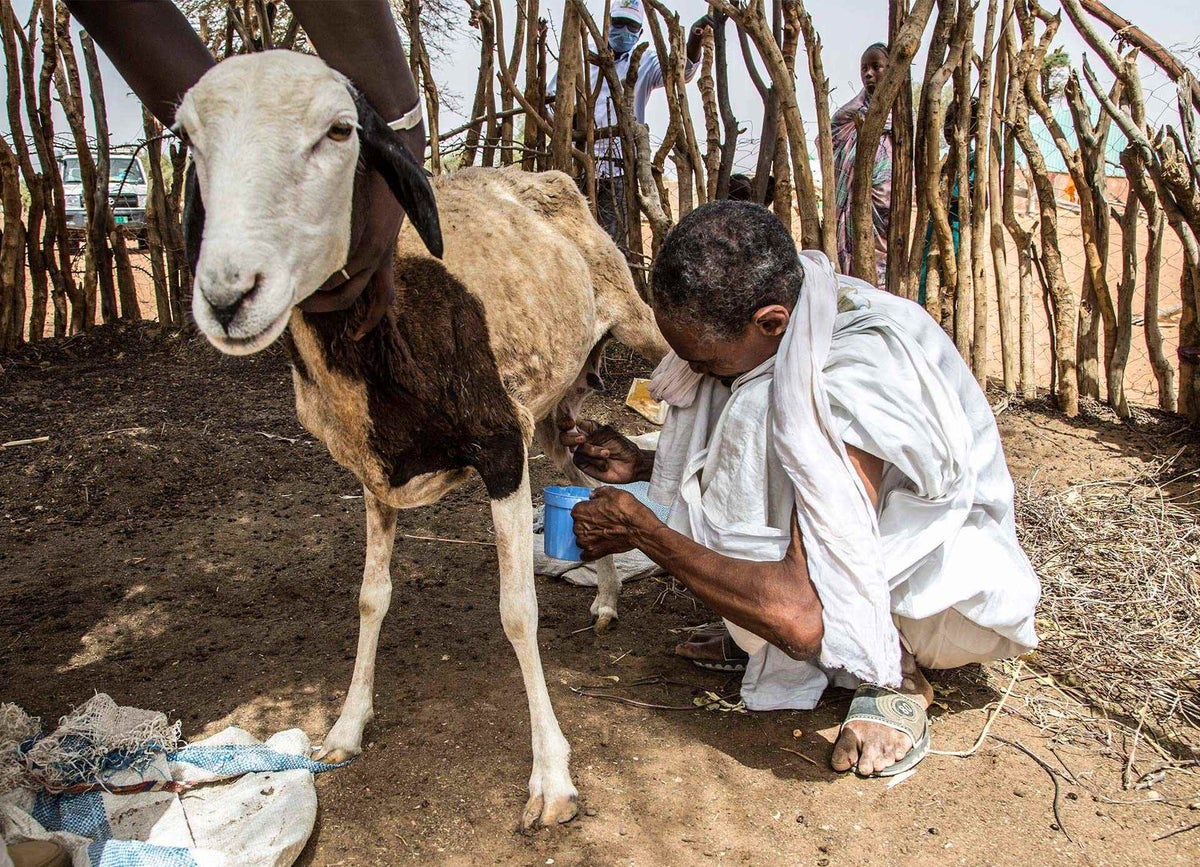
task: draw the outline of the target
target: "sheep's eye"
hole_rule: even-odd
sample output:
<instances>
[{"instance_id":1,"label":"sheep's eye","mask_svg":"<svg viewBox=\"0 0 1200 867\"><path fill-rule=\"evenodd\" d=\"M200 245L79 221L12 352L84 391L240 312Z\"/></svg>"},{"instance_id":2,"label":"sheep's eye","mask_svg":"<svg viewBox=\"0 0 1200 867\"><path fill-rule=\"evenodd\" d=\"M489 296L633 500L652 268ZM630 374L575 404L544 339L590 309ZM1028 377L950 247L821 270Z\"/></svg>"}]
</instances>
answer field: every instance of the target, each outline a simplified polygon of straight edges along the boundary
<instances>
[{"instance_id":1,"label":"sheep's eye","mask_svg":"<svg viewBox=\"0 0 1200 867\"><path fill-rule=\"evenodd\" d=\"M339 142L348 140L353 130L353 126L350 122L340 121L333 124L330 128L327 134L328 138Z\"/></svg>"}]
</instances>

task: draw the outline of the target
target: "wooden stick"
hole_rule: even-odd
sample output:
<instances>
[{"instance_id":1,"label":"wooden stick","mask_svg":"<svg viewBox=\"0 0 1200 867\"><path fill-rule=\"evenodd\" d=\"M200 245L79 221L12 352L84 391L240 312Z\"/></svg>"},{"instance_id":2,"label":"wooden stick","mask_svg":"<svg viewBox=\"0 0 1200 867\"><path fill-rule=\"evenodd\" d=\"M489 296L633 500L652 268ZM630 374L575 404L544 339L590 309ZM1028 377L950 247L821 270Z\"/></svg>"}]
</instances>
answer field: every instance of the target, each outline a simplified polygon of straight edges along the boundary
<instances>
[{"instance_id":1,"label":"wooden stick","mask_svg":"<svg viewBox=\"0 0 1200 867\"><path fill-rule=\"evenodd\" d=\"M1015 5L1022 43L1014 73L1014 97L1008 113L1008 118L1032 174L1039 206L1042 245L1038 264L1046 281L1046 300L1052 314L1050 318L1053 337L1052 349L1055 371L1056 398L1060 410L1070 417L1078 415L1079 388L1076 373L1076 321L1078 305L1067 284L1061 258L1057 218L1057 200L1044 157L1029 125L1029 105L1035 100L1041 101L1040 86L1040 70L1057 29L1053 18L1039 39L1036 34L1032 14L1023 0Z\"/></svg>"},{"instance_id":2,"label":"wooden stick","mask_svg":"<svg viewBox=\"0 0 1200 867\"><path fill-rule=\"evenodd\" d=\"M887 119L901 87L907 79L910 67L933 9L934 0L916 0L889 51L888 66L876 88L858 133L850 200L852 232L852 274L874 285L878 280L875 259L874 222L872 215L872 181L877 152Z\"/></svg>"},{"instance_id":3,"label":"wooden stick","mask_svg":"<svg viewBox=\"0 0 1200 867\"><path fill-rule=\"evenodd\" d=\"M1075 842L1068 832L1062 819L1059 806L1060 790L1058 779L1058 773L1047 763L1033 752L1018 741L1012 741L992 735L993 739L1021 751L1034 760L1050 776L1054 789L1052 807L1058 828L1070 842Z\"/></svg>"},{"instance_id":4,"label":"wooden stick","mask_svg":"<svg viewBox=\"0 0 1200 867\"><path fill-rule=\"evenodd\" d=\"M991 109L990 149L988 163L988 188L989 200L987 208L990 224L989 238L995 282L1002 364L1003 385L1006 393L1013 394L1017 390L1019 341L1008 274L1007 252L1004 234L1004 214L1002 204L1005 193L1001 178L1002 147L1006 140L1001 131L1009 80L1007 52L1000 48L996 53L993 81L993 95ZM1000 19L1001 33L998 44L1004 41L1005 24L1011 15L1013 0L1005 0ZM981 112L990 108L981 104Z\"/></svg>"},{"instance_id":5,"label":"wooden stick","mask_svg":"<svg viewBox=\"0 0 1200 867\"><path fill-rule=\"evenodd\" d=\"M0 445L0 448L12 448L27 445L44 443L50 440L50 436L42 436L33 438L8 441Z\"/></svg>"},{"instance_id":6,"label":"wooden stick","mask_svg":"<svg viewBox=\"0 0 1200 867\"><path fill-rule=\"evenodd\" d=\"M780 747L781 751L797 756L816 767L821 767L820 763L808 756L796 750L785 747Z\"/></svg>"},{"instance_id":7,"label":"wooden stick","mask_svg":"<svg viewBox=\"0 0 1200 867\"><path fill-rule=\"evenodd\" d=\"M1097 0L1063 0L1063 7L1078 27L1082 19L1080 4L1092 16L1103 22L1113 30L1117 39L1138 47L1177 83L1187 81L1188 71L1174 56L1171 52L1131 22L1113 12ZM1188 84L1192 102L1196 109L1200 111L1200 84L1193 77Z\"/></svg>"},{"instance_id":8,"label":"wooden stick","mask_svg":"<svg viewBox=\"0 0 1200 867\"><path fill-rule=\"evenodd\" d=\"M996 707L989 716L974 745L967 750L959 751L949 751L929 750L930 754L955 757L969 757L975 754L984 742L994 721L998 718L1011 694L1023 668L1023 660L1018 660L1009 684Z\"/></svg>"},{"instance_id":9,"label":"wooden stick","mask_svg":"<svg viewBox=\"0 0 1200 867\"><path fill-rule=\"evenodd\" d=\"M399 533L398 535L403 538L412 540L427 541L480 546L489 547L495 547L495 542L484 542L469 540L462 540L432 536Z\"/></svg>"},{"instance_id":10,"label":"wooden stick","mask_svg":"<svg viewBox=\"0 0 1200 867\"><path fill-rule=\"evenodd\" d=\"M1165 839L1193 830L1200 827L1200 822L1197 822L1190 825L1167 833L1154 838L1155 841L1159 841Z\"/></svg>"},{"instance_id":11,"label":"wooden stick","mask_svg":"<svg viewBox=\"0 0 1200 867\"><path fill-rule=\"evenodd\" d=\"M908 297L907 281L909 272L907 259L910 253L913 228L912 217L914 193L914 132L912 73L910 65L906 71L891 112L892 174L890 213L887 237L886 289L899 297ZM910 0L889 0L888 44L895 44L907 13ZM821 100L818 96L818 124L820 116ZM917 232L923 232L925 226L918 224Z\"/></svg>"},{"instance_id":12,"label":"wooden stick","mask_svg":"<svg viewBox=\"0 0 1200 867\"><path fill-rule=\"evenodd\" d=\"M997 22L998 0L988 0L986 27L979 73L980 88L976 142L975 184L971 192L972 236L971 266L973 277L973 332L971 366L977 381L986 391L988 356L988 264L994 264L994 259L985 258L986 236L990 223L987 219L991 159L992 91L994 84L992 73L993 52Z\"/></svg>"},{"instance_id":13,"label":"wooden stick","mask_svg":"<svg viewBox=\"0 0 1200 867\"><path fill-rule=\"evenodd\" d=\"M817 128L816 142L822 181L821 212L821 233L822 249L832 264L837 262L836 229L836 198L833 192L835 185L829 97L829 81L824 72L822 56L822 41L802 0L797 0L794 9L805 46L810 76L814 91Z\"/></svg>"}]
</instances>

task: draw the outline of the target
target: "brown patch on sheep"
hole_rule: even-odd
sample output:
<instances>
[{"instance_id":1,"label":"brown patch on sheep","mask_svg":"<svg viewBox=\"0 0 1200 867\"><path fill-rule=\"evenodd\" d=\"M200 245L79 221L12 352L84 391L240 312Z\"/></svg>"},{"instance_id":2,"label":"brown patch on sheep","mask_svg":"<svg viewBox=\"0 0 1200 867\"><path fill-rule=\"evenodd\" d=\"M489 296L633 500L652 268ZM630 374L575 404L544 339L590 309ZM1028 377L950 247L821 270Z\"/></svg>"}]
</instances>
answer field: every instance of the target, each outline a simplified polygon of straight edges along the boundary
<instances>
[{"instance_id":1,"label":"brown patch on sheep","mask_svg":"<svg viewBox=\"0 0 1200 867\"><path fill-rule=\"evenodd\" d=\"M317 336L329 368L363 385L370 424L369 443L394 489L422 475L473 468L479 472L493 500L515 492L521 480L525 437L516 412L498 372L482 304L434 258L406 255L395 260L396 302L390 315L360 341L347 334L347 322L356 320L356 315L304 314Z\"/></svg>"},{"instance_id":2,"label":"brown patch on sheep","mask_svg":"<svg viewBox=\"0 0 1200 867\"><path fill-rule=\"evenodd\" d=\"M385 320L358 341L352 335L371 299L364 297L344 312L294 315L297 403L301 421L330 446L331 454L382 499L395 505L436 500L435 490L454 487L471 467L479 471L493 499L507 495L520 480L522 448L533 439L536 420L550 418L561 408L577 409L597 368L604 341L611 335L656 361L667 349L647 305L638 296L621 253L591 217L584 199L566 174L470 169L434 179L446 252L442 261L430 259L415 231L406 224L398 241L395 269L396 298Z\"/></svg>"}]
</instances>

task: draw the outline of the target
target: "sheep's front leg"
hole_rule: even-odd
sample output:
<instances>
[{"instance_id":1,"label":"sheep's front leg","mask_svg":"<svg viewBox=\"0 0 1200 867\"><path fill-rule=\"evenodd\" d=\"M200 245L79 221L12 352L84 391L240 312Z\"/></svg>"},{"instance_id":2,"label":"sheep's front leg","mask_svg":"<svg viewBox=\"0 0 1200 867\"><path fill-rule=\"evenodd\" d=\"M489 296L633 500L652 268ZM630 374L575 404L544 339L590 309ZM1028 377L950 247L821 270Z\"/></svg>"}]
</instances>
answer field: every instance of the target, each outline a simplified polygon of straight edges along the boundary
<instances>
[{"instance_id":1,"label":"sheep's front leg","mask_svg":"<svg viewBox=\"0 0 1200 867\"><path fill-rule=\"evenodd\" d=\"M595 622L595 632L601 633L607 630L614 620L618 618L617 605L620 588L620 582L615 565L614 557L610 555L602 558L595 563L597 575L597 593L590 610L591 615Z\"/></svg>"},{"instance_id":2,"label":"sheep's front leg","mask_svg":"<svg viewBox=\"0 0 1200 867\"><path fill-rule=\"evenodd\" d=\"M360 753L363 730L373 717L373 681L380 628L389 607L391 592L390 564L395 534L397 510L385 504L364 487L364 498L367 526L365 567L359 598L360 627L356 658L351 683L339 718L325 739L318 757L321 761L338 762L346 760Z\"/></svg>"},{"instance_id":3,"label":"sheep's front leg","mask_svg":"<svg viewBox=\"0 0 1200 867\"><path fill-rule=\"evenodd\" d=\"M515 493L491 502L500 575L500 611L503 628L517 655L528 699L532 732L533 767L529 782L529 799L521 816L524 828L567 822L577 814L577 793L569 772L570 747L561 731L549 698L537 644L538 607L534 584L532 545L532 508L527 462L521 483Z\"/></svg>"}]
</instances>

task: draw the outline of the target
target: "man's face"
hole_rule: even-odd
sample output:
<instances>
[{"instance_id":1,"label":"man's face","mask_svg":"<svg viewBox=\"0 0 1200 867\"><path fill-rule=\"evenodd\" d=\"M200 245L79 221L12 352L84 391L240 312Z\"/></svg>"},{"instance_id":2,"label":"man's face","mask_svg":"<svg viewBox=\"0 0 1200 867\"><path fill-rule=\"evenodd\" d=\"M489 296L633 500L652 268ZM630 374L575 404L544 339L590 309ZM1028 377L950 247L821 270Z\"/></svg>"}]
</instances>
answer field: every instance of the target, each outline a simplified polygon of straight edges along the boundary
<instances>
[{"instance_id":1,"label":"man's face","mask_svg":"<svg viewBox=\"0 0 1200 867\"><path fill-rule=\"evenodd\" d=\"M636 21L622 17L613 17L610 22L609 39L609 45L617 54L623 54L632 50L641 34L641 27Z\"/></svg>"},{"instance_id":2,"label":"man's face","mask_svg":"<svg viewBox=\"0 0 1200 867\"><path fill-rule=\"evenodd\" d=\"M780 305L771 305L757 310L740 334L729 337L716 336L700 323L675 318L655 310L656 320L661 332L678 357L685 361L695 373L713 376L728 386L738 377L754 369L776 353L790 317L788 310Z\"/></svg>"}]
</instances>

